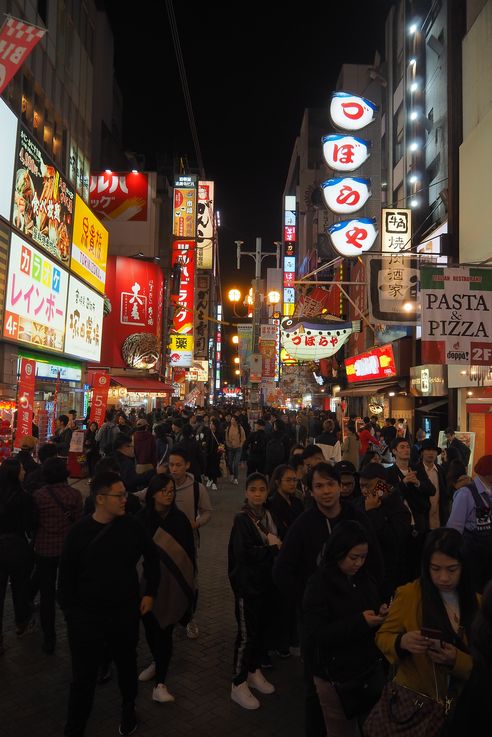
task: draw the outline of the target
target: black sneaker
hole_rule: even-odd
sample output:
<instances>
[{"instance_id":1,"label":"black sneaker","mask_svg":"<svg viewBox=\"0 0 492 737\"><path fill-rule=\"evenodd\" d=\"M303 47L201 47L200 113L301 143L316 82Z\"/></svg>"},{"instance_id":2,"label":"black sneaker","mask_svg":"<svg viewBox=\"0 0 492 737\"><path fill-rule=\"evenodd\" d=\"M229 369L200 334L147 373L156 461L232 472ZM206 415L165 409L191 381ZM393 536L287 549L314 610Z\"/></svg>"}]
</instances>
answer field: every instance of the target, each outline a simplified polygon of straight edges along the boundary
<instances>
[{"instance_id":1,"label":"black sneaker","mask_svg":"<svg viewBox=\"0 0 492 737\"><path fill-rule=\"evenodd\" d=\"M134 710L127 712L123 710L121 723L119 727L119 735L125 736L132 735L137 729L138 723L136 715Z\"/></svg>"}]
</instances>

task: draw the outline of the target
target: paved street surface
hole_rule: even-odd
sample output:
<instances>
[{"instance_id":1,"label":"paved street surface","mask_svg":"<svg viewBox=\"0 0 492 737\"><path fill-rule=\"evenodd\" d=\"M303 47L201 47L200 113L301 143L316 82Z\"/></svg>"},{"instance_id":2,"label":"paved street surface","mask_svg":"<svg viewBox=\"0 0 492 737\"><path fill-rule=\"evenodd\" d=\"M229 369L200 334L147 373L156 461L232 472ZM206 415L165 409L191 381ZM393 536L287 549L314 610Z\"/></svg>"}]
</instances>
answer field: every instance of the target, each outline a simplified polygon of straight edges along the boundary
<instances>
[{"instance_id":1,"label":"paved street surface","mask_svg":"<svg viewBox=\"0 0 492 737\"><path fill-rule=\"evenodd\" d=\"M199 557L200 579L200 598L197 619L200 630L200 638L193 641L187 639L183 629L178 627L175 636L174 653L167 682L169 689L177 698L174 704L157 704L151 700L152 683L141 684L137 706L140 723L136 735L155 737L303 737L303 693L302 670L299 658L292 657L287 660L274 659L275 668L264 673L276 686L278 692L269 696L259 695L262 706L256 711L245 711L230 701L231 668L235 627L232 595L228 584L226 559L228 537L234 513L241 507L244 484L238 486L222 481L217 492L210 493L215 511L212 520L202 532ZM4 626L6 653L0 657L0 737L55 737L62 735L70 675L70 659L62 615L58 612L58 640L56 654L50 657L41 652L41 632L35 632L20 639L16 638L12 615L11 596L8 590ZM119 694L114 678L111 682L97 687L95 703L85 737L113 737L118 733L119 713ZM151 661L142 629L139 650L139 667L143 668ZM79 482L78 486L83 490L86 482Z\"/></svg>"}]
</instances>

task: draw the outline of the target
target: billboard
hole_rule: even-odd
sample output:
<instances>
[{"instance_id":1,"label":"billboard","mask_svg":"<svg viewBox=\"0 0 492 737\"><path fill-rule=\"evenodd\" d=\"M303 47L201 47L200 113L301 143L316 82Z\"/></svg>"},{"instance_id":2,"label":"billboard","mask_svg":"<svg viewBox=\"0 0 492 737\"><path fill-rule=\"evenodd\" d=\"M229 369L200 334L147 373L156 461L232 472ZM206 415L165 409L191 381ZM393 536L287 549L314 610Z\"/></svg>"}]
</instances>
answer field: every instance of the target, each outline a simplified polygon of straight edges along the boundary
<instances>
[{"instance_id":1,"label":"billboard","mask_svg":"<svg viewBox=\"0 0 492 737\"><path fill-rule=\"evenodd\" d=\"M103 297L88 287L74 276L70 276L68 293L67 314L65 333L65 353L93 362L99 362L101 351L103 324L103 317L104 301Z\"/></svg>"},{"instance_id":2,"label":"billboard","mask_svg":"<svg viewBox=\"0 0 492 737\"><path fill-rule=\"evenodd\" d=\"M379 380L393 377L397 375L393 350L391 344L372 349L364 353L345 359L345 365L348 383L357 383L363 381Z\"/></svg>"},{"instance_id":3,"label":"billboard","mask_svg":"<svg viewBox=\"0 0 492 737\"><path fill-rule=\"evenodd\" d=\"M15 164L13 207L11 220L14 226L47 251L50 255L68 266L70 255L75 198L73 189L39 147L37 142L26 129L20 127Z\"/></svg>"},{"instance_id":4,"label":"billboard","mask_svg":"<svg viewBox=\"0 0 492 737\"><path fill-rule=\"evenodd\" d=\"M12 196L12 187L16 146L17 136L17 118L4 101L0 97L0 128L1 132L0 141L0 167L1 171L0 184L0 215L7 220L10 219Z\"/></svg>"},{"instance_id":5,"label":"billboard","mask_svg":"<svg viewBox=\"0 0 492 737\"><path fill-rule=\"evenodd\" d=\"M158 265L132 258L109 256L107 264L106 293L111 303L111 312L105 317L104 334L102 344L101 360L102 364L118 368L130 367L137 368L151 368L156 364L161 352L161 338L163 291L163 273Z\"/></svg>"},{"instance_id":6,"label":"billboard","mask_svg":"<svg viewBox=\"0 0 492 737\"><path fill-rule=\"evenodd\" d=\"M83 278L98 291L104 293L106 277L106 267L108 251L108 232L80 197L76 194L76 201L72 240L71 259L70 267L72 271Z\"/></svg>"},{"instance_id":7,"label":"billboard","mask_svg":"<svg viewBox=\"0 0 492 737\"><path fill-rule=\"evenodd\" d=\"M92 173L90 179L90 200L91 208L100 220L121 221L146 221L148 214L148 197L149 183L147 174L137 172L117 173L109 172Z\"/></svg>"},{"instance_id":8,"label":"billboard","mask_svg":"<svg viewBox=\"0 0 492 737\"><path fill-rule=\"evenodd\" d=\"M173 222L173 234L180 238L195 238L196 203L196 189L193 187L174 187Z\"/></svg>"},{"instance_id":9,"label":"billboard","mask_svg":"<svg viewBox=\"0 0 492 737\"><path fill-rule=\"evenodd\" d=\"M3 333L2 337L42 348L62 352L64 345L64 337L66 318L66 307L68 283L68 273L52 260L22 239L16 234L12 232L7 281Z\"/></svg>"},{"instance_id":10,"label":"billboard","mask_svg":"<svg viewBox=\"0 0 492 737\"><path fill-rule=\"evenodd\" d=\"M213 265L214 212L214 182L210 181L199 181L198 187L196 239L197 247L197 268L202 269L212 269Z\"/></svg>"},{"instance_id":11,"label":"billboard","mask_svg":"<svg viewBox=\"0 0 492 737\"><path fill-rule=\"evenodd\" d=\"M195 242L187 240L177 240L173 242L172 259L172 266L179 263L181 267L179 294L171 299L174 306L174 315L172 323L171 350L171 366L191 366L190 354L193 350L194 302L195 290ZM186 348L183 341L177 339L187 336ZM182 351L183 355L179 356Z\"/></svg>"}]
</instances>

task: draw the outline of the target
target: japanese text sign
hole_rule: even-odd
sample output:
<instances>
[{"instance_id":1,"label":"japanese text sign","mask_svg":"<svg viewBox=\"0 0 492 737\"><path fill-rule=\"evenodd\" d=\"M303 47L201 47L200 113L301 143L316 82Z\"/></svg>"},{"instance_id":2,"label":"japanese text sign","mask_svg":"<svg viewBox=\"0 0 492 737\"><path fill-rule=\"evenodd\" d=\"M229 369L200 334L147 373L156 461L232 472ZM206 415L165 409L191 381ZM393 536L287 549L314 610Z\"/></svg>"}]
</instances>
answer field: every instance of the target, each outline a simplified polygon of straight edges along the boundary
<instances>
[{"instance_id":1,"label":"japanese text sign","mask_svg":"<svg viewBox=\"0 0 492 737\"><path fill-rule=\"evenodd\" d=\"M411 227L412 221L412 213L411 209L399 208L401 209L383 209L381 221L382 225L381 242L381 251L389 253L396 253L411 249L411 241L412 231Z\"/></svg>"},{"instance_id":2,"label":"japanese text sign","mask_svg":"<svg viewBox=\"0 0 492 737\"><path fill-rule=\"evenodd\" d=\"M323 149L323 153L326 164L332 169L338 171L352 171L360 167L368 158L370 154L370 143L366 140L357 137L346 135L334 134L322 137Z\"/></svg>"},{"instance_id":3,"label":"japanese text sign","mask_svg":"<svg viewBox=\"0 0 492 737\"><path fill-rule=\"evenodd\" d=\"M195 238L196 200L196 188L174 188L174 195L173 235L182 238Z\"/></svg>"},{"instance_id":4,"label":"japanese text sign","mask_svg":"<svg viewBox=\"0 0 492 737\"><path fill-rule=\"evenodd\" d=\"M95 372L93 378L92 396L90 418L90 422L97 422L99 429L104 422L110 385L110 377L108 373L104 372Z\"/></svg>"},{"instance_id":5,"label":"japanese text sign","mask_svg":"<svg viewBox=\"0 0 492 737\"><path fill-rule=\"evenodd\" d=\"M196 264L198 269L212 269L213 263L214 214L214 182L210 181L199 181L198 188L196 246L197 250L196 255Z\"/></svg>"},{"instance_id":6,"label":"japanese text sign","mask_svg":"<svg viewBox=\"0 0 492 737\"><path fill-rule=\"evenodd\" d=\"M74 277L70 276L68 295L67 316L65 335L65 353L70 354L89 361L99 362L101 352L104 302L103 297L89 288L83 283Z\"/></svg>"},{"instance_id":7,"label":"japanese text sign","mask_svg":"<svg viewBox=\"0 0 492 737\"><path fill-rule=\"evenodd\" d=\"M492 269L465 267L443 269L436 267L421 267L422 341L422 364L459 364L485 366L492 366Z\"/></svg>"},{"instance_id":8,"label":"japanese text sign","mask_svg":"<svg viewBox=\"0 0 492 737\"><path fill-rule=\"evenodd\" d=\"M12 196L12 185L17 137L17 118L4 101L0 98L0 168L1 172L0 181L0 216L4 217L7 221L10 219Z\"/></svg>"},{"instance_id":9,"label":"japanese text sign","mask_svg":"<svg viewBox=\"0 0 492 737\"><path fill-rule=\"evenodd\" d=\"M0 95L18 70L35 47L44 36L47 30L8 16L0 31Z\"/></svg>"},{"instance_id":10,"label":"japanese text sign","mask_svg":"<svg viewBox=\"0 0 492 737\"><path fill-rule=\"evenodd\" d=\"M332 211L341 214L352 213L357 211L363 207L371 195L370 179L351 177L329 179L322 184L323 194L325 202Z\"/></svg>"},{"instance_id":11,"label":"japanese text sign","mask_svg":"<svg viewBox=\"0 0 492 737\"><path fill-rule=\"evenodd\" d=\"M377 230L374 218L357 218L359 219L348 220L335 223L327 229L334 247L339 254L346 257L357 256L366 251L370 250L377 236Z\"/></svg>"},{"instance_id":12,"label":"japanese text sign","mask_svg":"<svg viewBox=\"0 0 492 737\"><path fill-rule=\"evenodd\" d=\"M15 447L20 448L22 445L22 439L27 436L32 436L33 411L36 371L36 361L25 358L20 358L20 371L18 383L17 402L18 407L17 424L15 439Z\"/></svg>"},{"instance_id":13,"label":"japanese text sign","mask_svg":"<svg viewBox=\"0 0 492 737\"><path fill-rule=\"evenodd\" d=\"M104 172L90 174L90 201L92 209L101 220L126 221L146 221L148 209L148 192L149 186L147 174L137 172L123 173Z\"/></svg>"},{"instance_id":14,"label":"japanese text sign","mask_svg":"<svg viewBox=\"0 0 492 737\"><path fill-rule=\"evenodd\" d=\"M70 253L75 197L74 191L56 168L40 149L38 143L21 126L17 148L12 220L13 225L56 258L68 265Z\"/></svg>"},{"instance_id":15,"label":"japanese text sign","mask_svg":"<svg viewBox=\"0 0 492 737\"><path fill-rule=\"evenodd\" d=\"M195 241L177 241L173 243L172 258L172 267L177 263L181 264L180 283L179 294L171 299L175 310L172 325L171 364L179 366L190 366L193 358L193 340L187 341L187 345L180 350L178 337L188 336L192 338L194 321L195 269Z\"/></svg>"},{"instance_id":16,"label":"japanese text sign","mask_svg":"<svg viewBox=\"0 0 492 737\"><path fill-rule=\"evenodd\" d=\"M209 294L210 290L209 283L209 277L206 275L197 275L196 280L196 299L194 319L194 357L200 359L208 359L209 313Z\"/></svg>"},{"instance_id":17,"label":"japanese text sign","mask_svg":"<svg viewBox=\"0 0 492 737\"><path fill-rule=\"evenodd\" d=\"M104 293L106 277L106 268L108 249L108 232L80 197L76 194L76 204L73 230L71 258L71 270L83 278L100 292Z\"/></svg>"},{"instance_id":18,"label":"japanese text sign","mask_svg":"<svg viewBox=\"0 0 492 737\"><path fill-rule=\"evenodd\" d=\"M397 374L392 346L390 344L377 348L375 348L359 355L350 358L345 360L345 365L348 383L356 383L362 381L385 379L396 376Z\"/></svg>"},{"instance_id":19,"label":"japanese text sign","mask_svg":"<svg viewBox=\"0 0 492 737\"><path fill-rule=\"evenodd\" d=\"M334 124L339 128L346 130L359 130L370 124L375 118L377 107L374 103L362 97L349 93L341 91L337 91L332 94L330 109L330 116Z\"/></svg>"},{"instance_id":20,"label":"japanese text sign","mask_svg":"<svg viewBox=\"0 0 492 737\"><path fill-rule=\"evenodd\" d=\"M194 343L192 335L170 335L170 362L173 367L191 367L193 360L193 347Z\"/></svg>"},{"instance_id":21,"label":"japanese text sign","mask_svg":"<svg viewBox=\"0 0 492 737\"><path fill-rule=\"evenodd\" d=\"M372 322L388 325L416 325L418 318L418 302L419 272L414 258L403 253L397 253L380 256L369 256L367 261L368 265L367 286L369 313ZM404 311L402 306L406 303L410 303L415 308L408 312Z\"/></svg>"},{"instance_id":22,"label":"japanese text sign","mask_svg":"<svg viewBox=\"0 0 492 737\"><path fill-rule=\"evenodd\" d=\"M17 234L12 233L7 283L3 336L6 338L57 351L63 351L68 281L68 273L42 253L22 240Z\"/></svg>"}]
</instances>

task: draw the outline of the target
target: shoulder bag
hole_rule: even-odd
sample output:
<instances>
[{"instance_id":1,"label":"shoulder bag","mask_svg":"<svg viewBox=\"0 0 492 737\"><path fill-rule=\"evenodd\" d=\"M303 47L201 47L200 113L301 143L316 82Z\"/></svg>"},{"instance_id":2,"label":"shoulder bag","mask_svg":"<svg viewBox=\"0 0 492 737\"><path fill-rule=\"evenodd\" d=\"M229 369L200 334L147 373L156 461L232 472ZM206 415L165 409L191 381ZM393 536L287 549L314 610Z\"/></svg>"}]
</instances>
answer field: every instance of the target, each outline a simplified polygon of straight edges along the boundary
<instances>
[{"instance_id":1,"label":"shoulder bag","mask_svg":"<svg viewBox=\"0 0 492 737\"><path fill-rule=\"evenodd\" d=\"M381 657L377 660L368 668L347 681L340 682L330 681L336 692L339 698L344 712L348 720L367 713L371 710L380 698L385 684L386 678Z\"/></svg>"}]
</instances>

